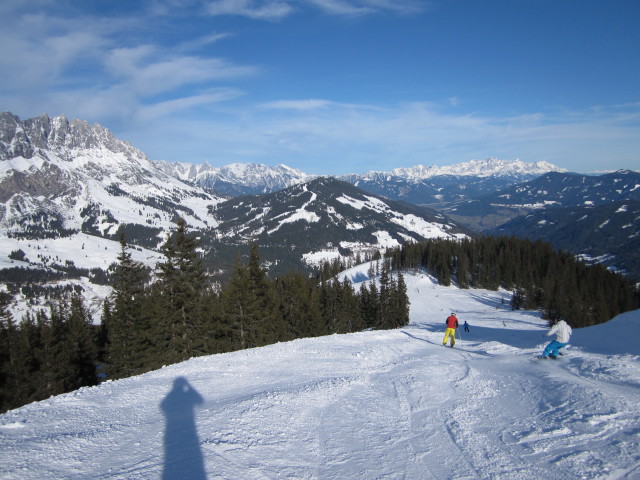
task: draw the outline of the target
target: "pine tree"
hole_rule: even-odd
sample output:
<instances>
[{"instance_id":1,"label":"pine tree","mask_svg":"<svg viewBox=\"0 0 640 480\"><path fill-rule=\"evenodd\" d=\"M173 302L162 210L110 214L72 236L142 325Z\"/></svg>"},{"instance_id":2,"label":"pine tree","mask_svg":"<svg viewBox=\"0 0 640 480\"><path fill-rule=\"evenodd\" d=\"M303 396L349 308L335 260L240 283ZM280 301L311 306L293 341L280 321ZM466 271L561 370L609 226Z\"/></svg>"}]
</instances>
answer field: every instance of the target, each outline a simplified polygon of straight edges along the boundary
<instances>
[{"instance_id":1,"label":"pine tree","mask_svg":"<svg viewBox=\"0 0 640 480\"><path fill-rule=\"evenodd\" d=\"M47 396L60 394L66 392L65 381L67 358L65 351L65 342L67 335L65 318L67 307L62 299L59 303L50 305L48 318L43 312L40 325L43 330L42 339L43 346L42 357L42 371L43 385L42 394Z\"/></svg>"},{"instance_id":2,"label":"pine tree","mask_svg":"<svg viewBox=\"0 0 640 480\"><path fill-rule=\"evenodd\" d=\"M16 350L17 346L17 330L12 317L8 310L10 296L4 292L0 292L0 413L14 406L14 392L17 387L17 374L16 370L17 366Z\"/></svg>"},{"instance_id":3,"label":"pine tree","mask_svg":"<svg viewBox=\"0 0 640 480\"><path fill-rule=\"evenodd\" d=\"M260 257L256 244L251 244L248 262L246 266L237 261L231 280L222 293L225 317L235 332L235 337L241 349L254 347L285 340L288 336L286 323L278 311L274 289L266 276L266 271L260 266Z\"/></svg>"},{"instance_id":4,"label":"pine tree","mask_svg":"<svg viewBox=\"0 0 640 480\"><path fill-rule=\"evenodd\" d=\"M374 281L370 281L368 286L364 282L361 286L360 293L360 304L361 314L363 321L363 328L371 329L374 328L378 328L381 322L380 303L379 295L377 287Z\"/></svg>"},{"instance_id":5,"label":"pine tree","mask_svg":"<svg viewBox=\"0 0 640 480\"><path fill-rule=\"evenodd\" d=\"M408 324L410 320L410 302L407 293L407 289L404 277L401 272L398 272L395 286L394 297L393 296L395 314L397 321L397 326L404 326Z\"/></svg>"},{"instance_id":6,"label":"pine tree","mask_svg":"<svg viewBox=\"0 0 640 480\"><path fill-rule=\"evenodd\" d=\"M158 301L162 304L165 312L161 318L156 319L158 328L164 329L159 347L165 358L171 362L177 362L205 353L203 334L203 302L202 293L209 289L201 259L197 252L199 241L188 233L185 219L178 219L176 232L161 247L166 260L158 264L158 274L157 291L159 295Z\"/></svg>"},{"instance_id":7,"label":"pine tree","mask_svg":"<svg viewBox=\"0 0 640 480\"><path fill-rule=\"evenodd\" d=\"M84 386L97 385L96 367L97 361L97 340L94 329L92 328L88 312L80 295L74 295L71 299L66 325L65 352L68 361L64 366L65 390L70 391Z\"/></svg>"},{"instance_id":8,"label":"pine tree","mask_svg":"<svg viewBox=\"0 0 640 480\"><path fill-rule=\"evenodd\" d=\"M232 338L237 349L244 349L256 346L256 342L254 332L258 321L254 315L257 308L257 299L251 285L249 271L247 267L240 264L238 258L232 276L226 287L222 292L222 299L225 321L232 332Z\"/></svg>"},{"instance_id":9,"label":"pine tree","mask_svg":"<svg viewBox=\"0 0 640 480\"><path fill-rule=\"evenodd\" d=\"M105 302L102 319L103 333L107 333L107 373L110 378L120 378L143 372L144 367L141 358L145 353L147 346L144 339L148 327L141 309L146 278L145 266L140 262L134 261L127 247L124 235L120 236L121 251L117 258L118 262L115 270L113 286L113 309L110 308L110 303Z\"/></svg>"}]
</instances>

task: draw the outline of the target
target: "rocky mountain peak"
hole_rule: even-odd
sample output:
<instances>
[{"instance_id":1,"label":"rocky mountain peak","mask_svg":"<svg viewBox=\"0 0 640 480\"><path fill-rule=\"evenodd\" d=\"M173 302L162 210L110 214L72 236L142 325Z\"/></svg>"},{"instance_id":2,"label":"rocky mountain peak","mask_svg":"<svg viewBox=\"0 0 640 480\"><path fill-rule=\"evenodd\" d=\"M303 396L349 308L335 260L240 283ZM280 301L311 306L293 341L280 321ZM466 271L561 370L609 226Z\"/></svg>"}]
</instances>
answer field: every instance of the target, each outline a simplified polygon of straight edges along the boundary
<instances>
[{"instance_id":1,"label":"rocky mountain peak","mask_svg":"<svg viewBox=\"0 0 640 480\"><path fill-rule=\"evenodd\" d=\"M29 159L38 154L44 158L48 158L47 151L56 154L59 158L69 161L76 157L84 151L95 150L102 150L123 156L129 161L149 160L143 153L128 143L118 139L106 128L96 123L90 124L83 120L75 119L70 121L63 115L51 118L46 114L23 121L18 117L8 112L2 112L0 116L0 160L6 160L19 157Z\"/></svg>"}]
</instances>

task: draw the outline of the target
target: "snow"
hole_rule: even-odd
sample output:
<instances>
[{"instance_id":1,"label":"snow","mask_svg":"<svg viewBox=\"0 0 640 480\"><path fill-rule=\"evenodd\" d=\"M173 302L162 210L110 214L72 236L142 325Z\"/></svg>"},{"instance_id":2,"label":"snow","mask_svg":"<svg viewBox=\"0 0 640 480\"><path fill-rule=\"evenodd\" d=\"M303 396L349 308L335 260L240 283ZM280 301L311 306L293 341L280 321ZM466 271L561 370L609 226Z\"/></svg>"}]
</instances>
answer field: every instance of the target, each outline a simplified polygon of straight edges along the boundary
<instances>
[{"instance_id":1,"label":"snow","mask_svg":"<svg viewBox=\"0 0 640 480\"><path fill-rule=\"evenodd\" d=\"M294 223L298 221L305 221L309 223L312 223L320 221L320 217L314 212L306 209L308 206L315 202L317 198L317 194L311 191L311 198L298 209L291 213L283 214L287 218L283 218L277 226L267 233L271 234L280 229L281 226L288 223ZM308 191L306 186L304 186L302 191L306 192Z\"/></svg>"},{"instance_id":2,"label":"snow","mask_svg":"<svg viewBox=\"0 0 640 480\"><path fill-rule=\"evenodd\" d=\"M439 176L447 175L488 177L492 176L521 175L535 175L539 176L552 171L565 172L566 170L544 161L529 163L524 162L518 159L512 160L502 160L493 157L483 160L472 160L467 162L446 166L439 166L433 165L429 166L419 165L409 168L398 168L391 171L392 175L403 177L417 181Z\"/></svg>"},{"instance_id":3,"label":"snow","mask_svg":"<svg viewBox=\"0 0 640 480\"><path fill-rule=\"evenodd\" d=\"M77 233L68 237L52 239L43 239L21 240L0 235L0 269L11 268L36 268L40 269L55 264L64 266L69 259L73 258L73 265L78 268L87 269L99 268L105 270L111 265L117 262L117 257L121 252L121 246L119 242L81 233ZM56 282L55 285L62 286L68 284L80 285L84 291L83 295L93 323L98 325L101 320L103 300L111 292L111 288L91 283L88 278L81 278ZM138 261L150 267L154 266L164 258L162 254L136 246L127 250L133 260ZM21 320L27 312L34 308L30 300L20 293L8 307L14 319ZM11 253L19 250L23 250L27 261L19 261L8 258ZM47 309L47 301L43 299L37 307Z\"/></svg>"},{"instance_id":4,"label":"snow","mask_svg":"<svg viewBox=\"0 0 640 480\"><path fill-rule=\"evenodd\" d=\"M424 238L454 238L461 239L467 236L463 234L452 234L446 231L446 226L440 223L434 223L412 214L404 214L394 211L383 201L377 198L365 195L366 200L359 200L343 194L335 200L358 210L367 209L380 213L386 214L390 221L420 235ZM384 245L383 241L378 243Z\"/></svg>"},{"instance_id":5,"label":"snow","mask_svg":"<svg viewBox=\"0 0 640 480\"><path fill-rule=\"evenodd\" d=\"M508 293L440 286L422 270L404 275L411 303L411 325L391 331L373 331L300 340L255 349L197 358L142 375L54 397L0 415L0 479L155 479L159 478L218 479L630 479L640 475L640 310L623 314L605 324L574 331L570 347L561 359L541 361L534 358L550 338L542 338L547 328L536 312L509 310ZM444 319L452 311L470 324L471 332L462 332L455 349L442 347ZM344 272L343 276L368 282L369 264Z\"/></svg>"}]
</instances>

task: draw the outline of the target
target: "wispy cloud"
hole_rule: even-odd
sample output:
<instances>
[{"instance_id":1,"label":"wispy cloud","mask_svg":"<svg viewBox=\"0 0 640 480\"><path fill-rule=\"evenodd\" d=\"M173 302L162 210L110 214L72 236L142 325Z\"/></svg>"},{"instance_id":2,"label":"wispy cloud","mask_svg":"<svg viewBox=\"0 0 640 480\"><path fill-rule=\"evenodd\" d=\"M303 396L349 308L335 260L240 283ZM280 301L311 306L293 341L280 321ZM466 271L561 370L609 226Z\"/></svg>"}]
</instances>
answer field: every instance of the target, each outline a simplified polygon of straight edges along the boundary
<instances>
[{"instance_id":1,"label":"wispy cloud","mask_svg":"<svg viewBox=\"0 0 640 480\"><path fill-rule=\"evenodd\" d=\"M184 86L224 79L230 79L255 74L257 68L246 66L236 65L223 59L188 56L180 56L166 58L152 46L145 45L133 48L127 48L115 49L110 52L105 62L107 70L139 95L150 96L171 91Z\"/></svg>"},{"instance_id":2,"label":"wispy cloud","mask_svg":"<svg viewBox=\"0 0 640 480\"><path fill-rule=\"evenodd\" d=\"M230 37L229 33L211 33L190 38L184 35L174 46L148 42L155 39L154 34L141 36L136 33L154 24L147 9L127 17L122 11L110 17L94 15L82 10L66 9L70 4L55 5L45 2L33 6L42 8L33 13L18 2L0 7L8 16L0 19L0 104L3 108L36 115L47 112L53 114L64 113L93 121L127 123L197 107L215 104L240 96L242 90L222 83L258 74L258 69L250 65L240 65L230 60L211 56L211 49L204 48Z\"/></svg>"},{"instance_id":3,"label":"wispy cloud","mask_svg":"<svg viewBox=\"0 0 640 480\"><path fill-rule=\"evenodd\" d=\"M310 99L305 100L283 100L270 102L259 105L260 108L269 109L293 110L302 111L315 110L325 108L333 104L331 102L326 100Z\"/></svg>"},{"instance_id":4,"label":"wispy cloud","mask_svg":"<svg viewBox=\"0 0 640 480\"><path fill-rule=\"evenodd\" d=\"M353 16L380 13L391 13L406 14L422 12L426 7L426 2L418 0L261 0L215 0L208 3L206 10L210 15L237 15L262 20L278 20L309 7L313 7L329 14L344 16Z\"/></svg>"},{"instance_id":5,"label":"wispy cloud","mask_svg":"<svg viewBox=\"0 0 640 480\"><path fill-rule=\"evenodd\" d=\"M266 1L242 0L217 0L209 3L205 11L211 15L235 15L244 16L255 19L268 20L276 20L290 15L294 9L290 2L282 1Z\"/></svg>"},{"instance_id":6,"label":"wispy cloud","mask_svg":"<svg viewBox=\"0 0 640 480\"><path fill-rule=\"evenodd\" d=\"M287 163L314 173L346 173L357 165L365 165L370 169L385 170L389 165L444 164L494 156L511 159L516 151L519 158L529 161L544 160L557 163L561 159L573 156L577 160L576 165L563 164L559 165L579 172L593 161L605 166L609 159L616 159L617 165L640 145L640 127L637 121L630 123L628 117L611 110L606 114L591 115L587 112L536 113L506 118L452 113L446 100L440 105L432 103L414 103L383 107L376 105L347 105L325 100L285 100L261 104L256 108L198 122L188 121L191 143L206 145L207 158L198 158L212 162L259 161L266 163Z\"/></svg>"}]
</instances>

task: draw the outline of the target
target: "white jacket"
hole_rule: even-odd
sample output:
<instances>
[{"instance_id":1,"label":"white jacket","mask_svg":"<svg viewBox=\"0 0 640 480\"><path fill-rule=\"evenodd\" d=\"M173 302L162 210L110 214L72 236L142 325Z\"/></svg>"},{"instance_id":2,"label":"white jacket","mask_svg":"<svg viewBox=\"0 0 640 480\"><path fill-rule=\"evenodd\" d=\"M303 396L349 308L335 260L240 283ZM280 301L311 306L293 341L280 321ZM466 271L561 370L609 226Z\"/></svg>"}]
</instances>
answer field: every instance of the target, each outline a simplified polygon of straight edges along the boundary
<instances>
[{"instance_id":1,"label":"white jacket","mask_svg":"<svg viewBox=\"0 0 640 480\"><path fill-rule=\"evenodd\" d=\"M564 320L560 320L550 329L546 335L548 336L556 334L556 341L563 343L568 343L570 336L572 333L572 329Z\"/></svg>"}]
</instances>

